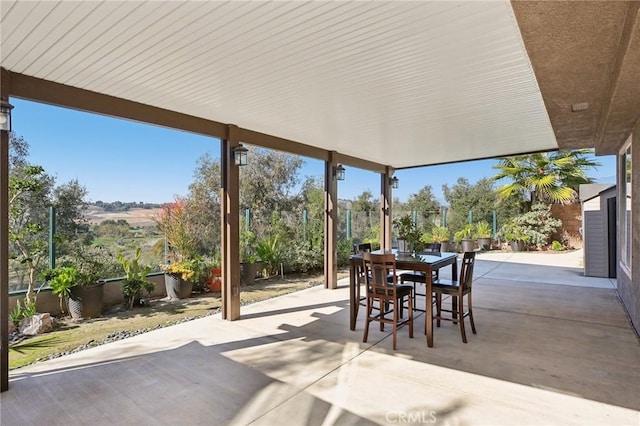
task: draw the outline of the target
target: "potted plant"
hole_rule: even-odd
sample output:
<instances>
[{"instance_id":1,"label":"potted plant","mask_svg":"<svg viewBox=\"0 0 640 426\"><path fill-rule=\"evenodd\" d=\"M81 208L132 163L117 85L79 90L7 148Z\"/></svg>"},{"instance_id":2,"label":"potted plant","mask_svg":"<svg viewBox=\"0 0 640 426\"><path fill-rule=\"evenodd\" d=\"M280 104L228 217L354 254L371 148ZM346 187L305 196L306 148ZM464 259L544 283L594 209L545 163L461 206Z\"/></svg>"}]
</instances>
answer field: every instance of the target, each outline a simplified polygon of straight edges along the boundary
<instances>
[{"instance_id":1,"label":"potted plant","mask_svg":"<svg viewBox=\"0 0 640 426\"><path fill-rule=\"evenodd\" d=\"M485 221L477 222L475 231L478 242L478 245L481 249L488 250L491 248L491 237L492 231L491 227L488 222Z\"/></svg>"},{"instance_id":2,"label":"potted plant","mask_svg":"<svg viewBox=\"0 0 640 426\"><path fill-rule=\"evenodd\" d=\"M67 307L69 298L71 294L71 289L79 283L79 274L77 268L73 266L59 266L52 269L47 269L40 274L40 278L48 282L53 294L59 297L60 310L63 314L69 311Z\"/></svg>"},{"instance_id":3,"label":"potted plant","mask_svg":"<svg viewBox=\"0 0 640 426\"><path fill-rule=\"evenodd\" d=\"M204 283L209 273L203 260L199 257L194 259L162 265L161 268L165 274L165 287L169 300L175 300L188 298L191 294L195 283Z\"/></svg>"},{"instance_id":4,"label":"potted plant","mask_svg":"<svg viewBox=\"0 0 640 426\"><path fill-rule=\"evenodd\" d=\"M246 224L243 224L240 233L240 251L241 259L240 266L241 284L254 284L257 271L257 263L260 259L256 253L256 248L257 240L255 234L250 230Z\"/></svg>"},{"instance_id":5,"label":"potted plant","mask_svg":"<svg viewBox=\"0 0 640 426\"><path fill-rule=\"evenodd\" d=\"M474 231L474 226L471 224L466 224L462 229L458 231L454 234L454 238L457 244L460 244L463 252L469 252L474 251L475 247Z\"/></svg>"},{"instance_id":6,"label":"potted plant","mask_svg":"<svg viewBox=\"0 0 640 426\"><path fill-rule=\"evenodd\" d=\"M84 247L74 247L70 255L61 258L57 267L43 271L41 278L48 282L54 294L60 298L61 313L68 312L73 319L92 318L99 317L102 311L104 292L104 271L110 265L105 265L100 257L99 249L94 250Z\"/></svg>"},{"instance_id":7,"label":"potted plant","mask_svg":"<svg viewBox=\"0 0 640 426\"><path fill-rule=\"evenodd\" d=\"M152 269L150 265L140 266L139 261L141 254L141 248L138 246L132 259L125 258L122 253L118 253L117 258L118 262L122 265L125 275L122 286L122 290L125 302L129 309L133 308L134 304L139 303L144 290L149 294L155 289L155 285L147 279L147 275Z\"/></svg>"},{"instance_id":8,"label":"potted plant","mask_svg":"<svg viewBox=\"0 0 640 426\"><path fill-rule=\"evenodd\" d=\"M505 240L509 241L513 252L521 251L525 251L530 240L530 236L526 227L518 223L511 221L504 225L501 230L501 234L504 236Z\"/></svg>"},{"instance_id":9,"label":"potted plant","mask_svg":"<svg viewBox=\"0 0 640 426\"><path fill-rule=\"evenodd\" d=\"M420 240L422 235L415 229L411 216L408 214L400 217L394 220L393 223L398 233L398 253L410 253L420 250L423 244Z\"/></svg>"},{"instance_id":10,"label":"potted plant","mask_svg":"<svg viewBox=\"0 0 640 426\"><path fill-rule=\"evenodd\" d=\"M278 235L267 237L259 241L256 247L256 252L264 266L261 268L264 269L266 277L274 275L278 273L282 257L281 245L279 244Z\"/></svg>"},{"instance_id":11,"label":"potted plant","mask_svg":"<svg viewBox=\"0 0 640 426\"><path fill-rule=\"evenodd\" d=\"M431 238L433 242L441 244L441 251L446 252L450 251L449 242L449 231L447 227L443 226L434 226L431 231Z\"/></svg>"},{"instance_id":12,"label":"potted plant","mask_svg":"<svg viewBox=\"0 0 640 426\"><path fill-rule=\"evenodd\" d=\"M215 266L210 269L209 275L207 281L207 286L210 291L215 292L221 292L221 269L219 266Z\"/></svg>"}]
</instances>

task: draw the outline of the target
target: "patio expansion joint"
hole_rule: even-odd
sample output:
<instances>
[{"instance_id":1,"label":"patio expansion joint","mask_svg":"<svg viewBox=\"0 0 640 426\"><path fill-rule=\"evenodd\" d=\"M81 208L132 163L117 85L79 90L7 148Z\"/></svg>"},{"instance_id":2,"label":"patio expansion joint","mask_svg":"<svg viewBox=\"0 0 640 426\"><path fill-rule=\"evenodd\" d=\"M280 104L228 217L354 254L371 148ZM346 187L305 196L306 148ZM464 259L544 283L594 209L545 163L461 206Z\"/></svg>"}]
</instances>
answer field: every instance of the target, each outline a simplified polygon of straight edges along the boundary
<instances>
[{"instance_id":1,"label":"patio expansion joint","mask_svg":"<svg viewBox=\"0 0 640 426\"><path fill-rule=\"evenodd\" d=\"M569 321L574 323L594 325L613 328L626 330L629 328L618 325L609 324L590 321L579 320L568 318L562 318L545 315L534 314L501 309L483 307L474 305L474 309L482 309L487 311L502 312L502 313L515 314L525 316L529 316L548 319L555 320L565 321Z\"/></svg>"}]
</instances>

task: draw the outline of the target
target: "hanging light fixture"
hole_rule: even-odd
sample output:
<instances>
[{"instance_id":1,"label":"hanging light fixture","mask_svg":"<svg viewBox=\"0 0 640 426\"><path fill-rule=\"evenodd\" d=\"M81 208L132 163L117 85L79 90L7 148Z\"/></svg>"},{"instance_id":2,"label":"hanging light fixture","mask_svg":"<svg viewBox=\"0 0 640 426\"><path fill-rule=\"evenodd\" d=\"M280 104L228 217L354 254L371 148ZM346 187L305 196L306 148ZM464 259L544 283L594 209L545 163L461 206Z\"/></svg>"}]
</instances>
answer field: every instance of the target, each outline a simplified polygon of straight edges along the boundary
<instances>
[{"instance_id":1,"label":"hanging light fixture","mask_svg":"<svg viewBox=\"0 0 640 426\"><path fill-rule=\"evenodd\" d=\"M398 189L399 185L399 180L396 176L392 176L394 177L389 178L389 185L394 189Z\"/></svg>"},{"instance_id":2,"label":"hanging light fixture","mask_svg":"<svg viewBox=\"0 0 640 426\"><path fill-rule=\"evenodd\" d=\"M241 145L239 145L234 148L233 149L234 161L235 165L239 166L243 166L247 165L248 159L248 149L247 149Z\"/></svg>"},{"instance_id":3,"label":"hanging light fixture","mask_svg":"<svg viewBox=\"0 0 640 426\"><path fill-rule=\"evenodd\" d=\"M4 131L11 132L12 128L11 123L11 111L14 107L3 97L0 101L0 131Z\"/></svg>"},{"instance_id":4,"label":"hanging light fixture","mask_svg":"<svg viewBox=\"0 0 640 426\"><path fill-rule=\"evenodd\" d=\"M334 169L334 175L335 179L339 181L343 181L345 178L345 168L340 164L338 164Z\"/></svg>"}]
</instances>

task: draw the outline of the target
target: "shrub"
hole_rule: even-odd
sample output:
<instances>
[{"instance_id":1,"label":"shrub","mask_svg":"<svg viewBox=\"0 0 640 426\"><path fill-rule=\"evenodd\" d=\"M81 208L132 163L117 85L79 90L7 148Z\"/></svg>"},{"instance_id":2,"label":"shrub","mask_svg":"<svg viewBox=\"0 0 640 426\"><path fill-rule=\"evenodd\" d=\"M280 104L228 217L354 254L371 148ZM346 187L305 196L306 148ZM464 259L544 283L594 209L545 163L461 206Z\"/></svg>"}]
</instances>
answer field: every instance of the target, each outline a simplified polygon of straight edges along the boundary
<instances>
[{"instance_id":1,"label":"shrub","mask_svg":"<svg viewBox=\"0 0 640 426\"><path fill-rule=\"evenodd\" d=\"M514 217L511 221L504 225L502 229L502 233L507 240L522 240L537 246L539 248L547 244L550 237L558 227L562 225L561 221L551 216L550 210L550 206L543 203L538 203L533 205L531 211Z\"/></svg>"},{"instance_id":2,"label":"shrub","mask_svg":"<svg viewBox=\"0 0 640 426\"><path fill-rule=\"evenodd\" d=\"M15 308L9 315L12 322L15 326L18 326L21 320L25 318L29 318L37 313L35 300L30 301L25 298L23 306L19 300L18 300Z\"/></svg>"},{"instance_id":3,"label":"shrub","mask_svg":"<svg viewBox=\"0 0 640 426\"><path fill-rule=\"evenodd\" d=\"M555 239L552 243L551 248L553 251L563 251L564 249L564 248L563 244L556 240Z\"/></svg>"}]
</instances>

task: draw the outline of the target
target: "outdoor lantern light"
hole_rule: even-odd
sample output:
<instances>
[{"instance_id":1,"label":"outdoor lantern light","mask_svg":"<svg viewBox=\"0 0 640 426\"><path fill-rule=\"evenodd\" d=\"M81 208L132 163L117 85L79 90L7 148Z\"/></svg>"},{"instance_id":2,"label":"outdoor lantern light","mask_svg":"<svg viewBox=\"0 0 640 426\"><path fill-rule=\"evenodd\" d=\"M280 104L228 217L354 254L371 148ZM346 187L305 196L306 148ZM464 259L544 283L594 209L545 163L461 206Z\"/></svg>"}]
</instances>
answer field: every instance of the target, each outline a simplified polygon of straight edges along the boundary
<instances>
[{"instance_id":1,"label":"outdoor lantern light","mask_svg":"<svg viewBox=\"0 0 640 426\"><path fill-rule=\"evenodd\" d=\"M247 157L248 149L247 149L241 145L236 146L238 147L233 148L234 161L235 165L242 166L247 165Z\"/></svg>"},{"instance_id":2,"label":"outdoor lantern light","mask_svg":"<svg viewBox=\"0 0 640 426\"><path fill-rule=\"evenodd\" d=\"M396 177L394 176L389 179L389 185L394 189L398 189L399 185L399 179Z\"/></svg>"},{"instance_id":3,"label":"outdoor lantern light","mask_svg":"<svg viewBox=\"0 0 640 426\"><path fill-rule=\"evenodd\" d=\"M4 131L11 132L11 111L14 107L4 98L0 100L0 131Z\"/></svg>"},{"instance_id":4,"label":"outdoor lantern light","mask_svg":"<svg viewBox=\"0 0 640 426\"><path fill-rule=\"evenodd\" d=\"M345 179L345 168L340 164L338 164L334 169L334 175L336 180L341 181Z\"/></svg>"}]
</instances>

